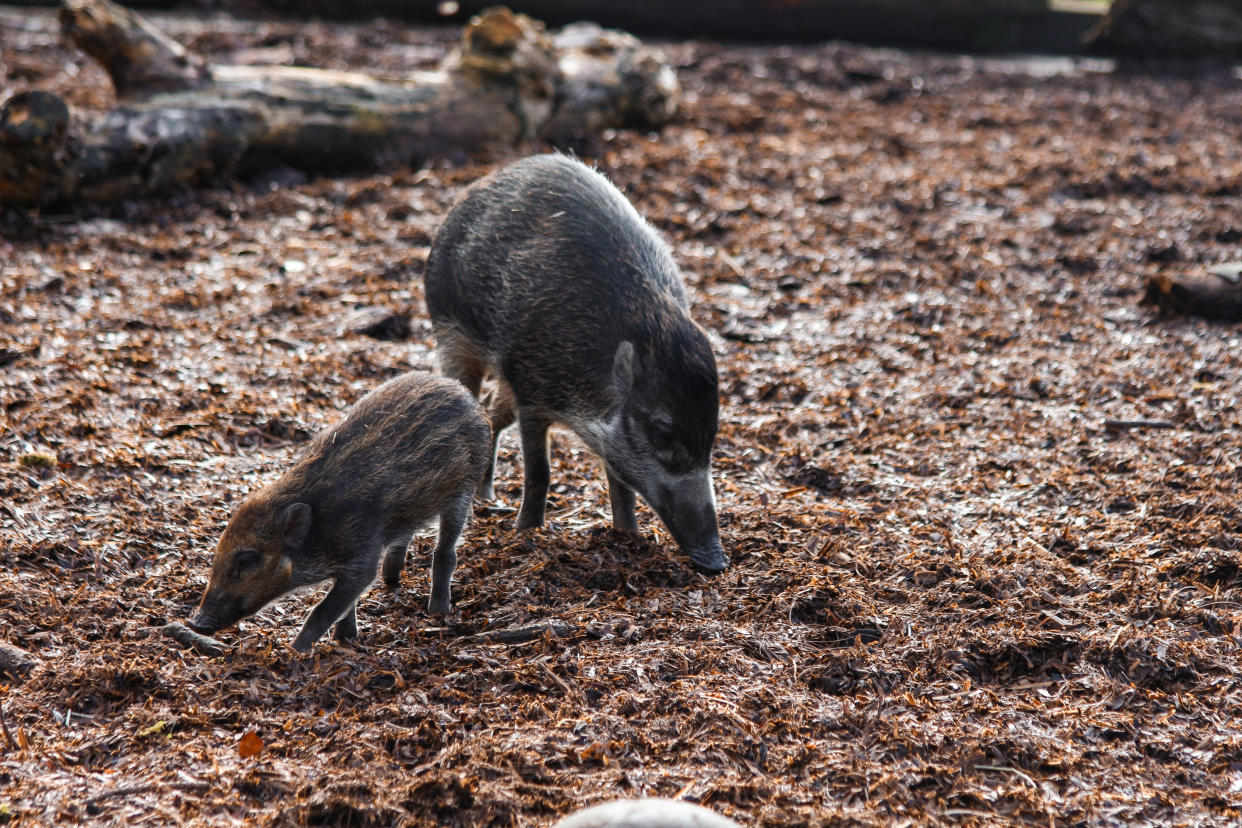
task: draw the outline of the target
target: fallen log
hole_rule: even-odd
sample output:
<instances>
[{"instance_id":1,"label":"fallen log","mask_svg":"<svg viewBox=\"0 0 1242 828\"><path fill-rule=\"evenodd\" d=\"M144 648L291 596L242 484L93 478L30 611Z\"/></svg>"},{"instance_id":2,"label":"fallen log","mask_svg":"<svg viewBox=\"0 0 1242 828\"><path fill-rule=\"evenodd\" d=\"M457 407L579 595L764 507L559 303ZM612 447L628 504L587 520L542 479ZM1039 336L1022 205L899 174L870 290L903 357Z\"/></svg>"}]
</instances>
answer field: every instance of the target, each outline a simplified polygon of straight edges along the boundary
<instances>
[{"instance_id":1,"label":"fallen log","mask_svg":"<svg viewBox=\"0 0 1242 828\"><path fill-rule=\"evenodd\" d=\"M554 24L586 19L634 32L661 36L763 39L783 42L840 39L895 45L931 47L960 50L1053 52L1080 51L1082 37L1100 16L1091 4L1080 4L1071 11L1050 8L1048 0L807 0L717 0L713 2L671 2L659 0L508 0L514 9ZM258 0L261 4L290 13L353 18L373 16L410 19L443 20L447 9L456 17L468 16L490 5L496 0L455 0L449 4L433 0Z\"/></svg>"},{"instance_id":2,"label":"fallen log","mask_svg":"<svg viewBox=\"0 0 1242 828\"><path fill-rule=\"evenodd\" d=\"M1149 278L1146 283L1142 303L1153 305L1165 313L1196 316L1221 322L1242 322L1242 263L1231 263L1210 268L1206 273L1174 276L1163 274Z\"/></svg>"},{"instance_id":3,"label":"fallen log","mask_svg":"<svg viewBox=\"0 0 1242 828\"><path fill-rule=\"evenodd\" d=\"M430 157L484 152L534 137L557 143L587 136L607 127L663 125L675 112L679 91L675 75L659 54L625 33L578 23L551 37L540 22L500 7L485 11L465 25L461 45L436 69L392 80L351 72L281 66L210 65L189 53L138 15L107 0L64 0L59 17L66 37L101 63L115 85L118 106L91 129L76 128L62 99L38 89L17 94L0 106L0 204L34 206L73 201L105 201L144 196L264 167L290 165L320 171L376 166L395 161L417 163Z\"/></svg>"},{"instance_id":4,"label":"fallen log","mask_svg":"<svg viewBox=\"0 0 1242 828\"><path fill-rule=\"evenodd\" d=\"M1242 57L1242 4L1235 0L1115 0L1107 14L1088 35L1087 42L1095 49L1110 53L1142 57Z\"/></svg>"}]
</instances>

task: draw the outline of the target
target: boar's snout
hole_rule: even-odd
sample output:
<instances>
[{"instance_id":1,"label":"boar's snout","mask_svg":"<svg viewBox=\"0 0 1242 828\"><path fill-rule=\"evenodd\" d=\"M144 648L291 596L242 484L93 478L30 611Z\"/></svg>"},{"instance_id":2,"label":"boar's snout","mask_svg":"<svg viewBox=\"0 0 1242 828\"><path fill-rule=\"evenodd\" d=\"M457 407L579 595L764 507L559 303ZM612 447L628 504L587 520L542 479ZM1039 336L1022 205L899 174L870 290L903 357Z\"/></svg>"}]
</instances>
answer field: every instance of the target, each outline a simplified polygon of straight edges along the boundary
<instances>
[{"instance_id":1,"label":"boar's snout","mask_svg":"<svg viewBox=\"0 0 1242 828\"><path fill-rule=\"evenodd\" d=\"M718 539L714 538L705 546L687 549L687 553L693 565L703 571L710 574L718 573L726 569L729 564L729 559Z\"/></svg>"},{"instance_id":2,"label":"boar's snout","mask_svg":"<svg viewBox=\"0 0 1242 828\"><path fill-rule=\"evenodd\" d=\"M675 479L670 478L657 486L648 500L664 522L678 544L696 567L708 573L717 573L727 568L729 560L720 542L715 502L709 470L704 469Z\"/></svg>"}]
</instances>

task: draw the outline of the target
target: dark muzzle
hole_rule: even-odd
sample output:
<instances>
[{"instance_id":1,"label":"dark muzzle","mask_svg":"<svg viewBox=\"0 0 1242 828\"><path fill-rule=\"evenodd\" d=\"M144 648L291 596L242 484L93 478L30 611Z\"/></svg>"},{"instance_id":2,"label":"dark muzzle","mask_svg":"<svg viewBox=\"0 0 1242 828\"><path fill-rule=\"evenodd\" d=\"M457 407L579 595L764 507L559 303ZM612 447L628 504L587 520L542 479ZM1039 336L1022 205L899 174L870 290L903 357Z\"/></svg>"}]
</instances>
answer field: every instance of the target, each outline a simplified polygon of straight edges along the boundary
<instances>
[{"instance_id":1,"label":"dark muzzle","mask_svg":"<svg viewBox=\"0 0 1242 828\"><path fill-rule=\"evenodd\" d=\"M727 568L729 564L729 559L719 541L714 538L708 545L696 548L691 548L686 550L693 565L700 570L709 574L716 574Z\"/></svg>"}]
</instances>

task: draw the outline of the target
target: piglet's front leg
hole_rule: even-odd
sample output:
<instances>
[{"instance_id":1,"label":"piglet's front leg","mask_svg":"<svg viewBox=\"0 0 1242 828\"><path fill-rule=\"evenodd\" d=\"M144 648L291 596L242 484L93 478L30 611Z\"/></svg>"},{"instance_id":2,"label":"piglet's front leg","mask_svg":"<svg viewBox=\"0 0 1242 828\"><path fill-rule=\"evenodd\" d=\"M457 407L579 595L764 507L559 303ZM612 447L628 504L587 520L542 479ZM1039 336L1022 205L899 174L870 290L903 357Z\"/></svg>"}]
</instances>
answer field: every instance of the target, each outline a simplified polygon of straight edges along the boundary
<instances>
[{"instance_id":1,"label":"piglet's front leg","mask_svg":"<svg viewBox=\"0 0 1242 828\"><path fill-rule=\"evenodd\" d=\"M373 577L364 577L352 573L338 578L332 588L320 603L312 610L299 634L293 643L294 649L300 652L308 652L316 641L325 634L333 624L346 618L354 619L354 607L357 601L370 584ZM352 626L346 622L346 628L342 628L342 632L348 632L347 626ZM352 625L356 633L356 621Z\"/></svg>"}]
</instances>

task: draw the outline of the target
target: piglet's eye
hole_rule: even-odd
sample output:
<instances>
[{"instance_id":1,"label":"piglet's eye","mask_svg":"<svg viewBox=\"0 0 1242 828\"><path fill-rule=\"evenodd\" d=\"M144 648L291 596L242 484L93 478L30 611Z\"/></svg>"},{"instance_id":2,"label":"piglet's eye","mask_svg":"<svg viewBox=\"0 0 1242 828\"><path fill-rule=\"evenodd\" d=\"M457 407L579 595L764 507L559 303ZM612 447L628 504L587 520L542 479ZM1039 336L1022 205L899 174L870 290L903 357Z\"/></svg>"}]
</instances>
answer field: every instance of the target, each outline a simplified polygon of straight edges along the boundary
<instances>
[{"instance_id":1,"label":"piglet's eye","mask_svg":"<svg viewBox=\"0 0 1242 828\"><path fill-rule=\"evenodd\" d=\"M259 554L257 550L251 549L242 549L235 554L233 568L235 573L239 574L255 566L259 561Z\"/></svg>"}]
</instances>

